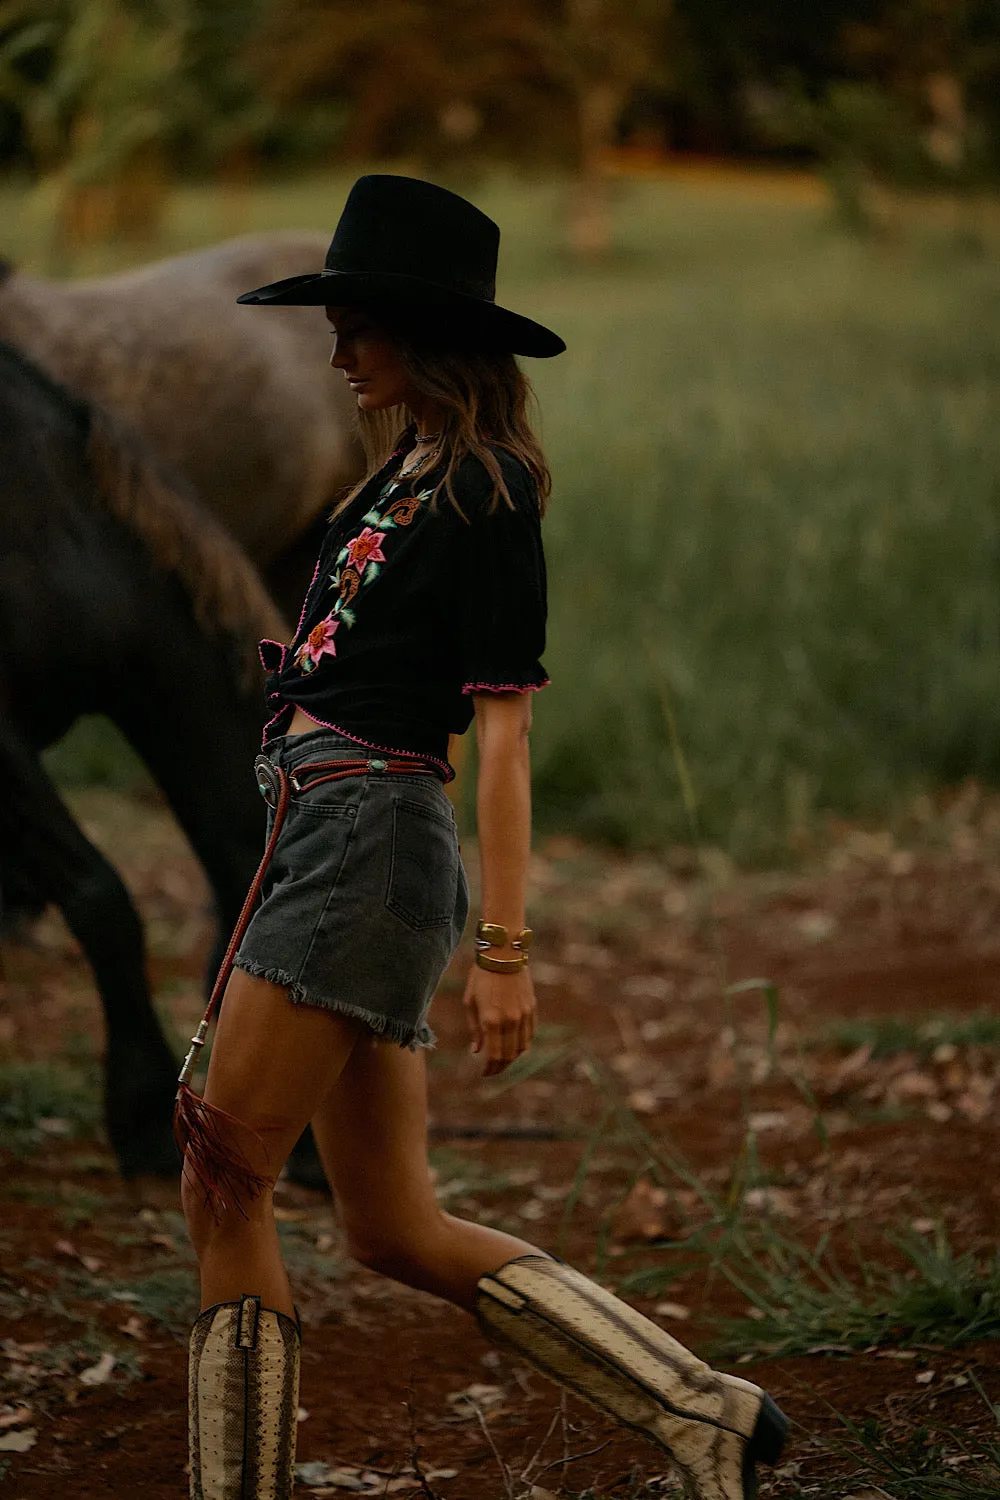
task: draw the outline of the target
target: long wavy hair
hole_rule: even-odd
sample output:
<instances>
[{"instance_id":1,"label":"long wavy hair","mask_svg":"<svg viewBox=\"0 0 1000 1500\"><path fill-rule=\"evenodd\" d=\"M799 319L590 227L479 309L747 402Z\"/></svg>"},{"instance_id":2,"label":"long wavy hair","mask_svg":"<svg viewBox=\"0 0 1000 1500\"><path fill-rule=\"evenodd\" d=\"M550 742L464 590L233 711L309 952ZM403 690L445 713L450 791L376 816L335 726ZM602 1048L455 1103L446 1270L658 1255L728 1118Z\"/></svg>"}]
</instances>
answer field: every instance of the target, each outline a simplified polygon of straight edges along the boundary
<instances>
[{"instance_id":1,"label":"long wavy hair","mask_svg":"<svg viewBox=\"0 0 1000 1500\"><path fill-rule=\"evenodd\" d=\"M444 467L432 491L431 507L442 493L466 520L453 486L460 464L469 455L479 458L493 482L490 510L502 503L514 508L494 448L510 454L527 468L536 486L540 511L543 515L551 488L550 473L532 423L536 402L531 384L512 354L471 350L442 344L434 333L420 330L400 317L372 309L372 313L389 337L412 384L441 407L444 417L439 438L416 469L407 476L415 479ZM411 423L406 408L399 406L380 411L358 411L358 426L368 462L364 478L338 503L333 514L339 513L398 450Z\"/></svg>"}]
</instances>

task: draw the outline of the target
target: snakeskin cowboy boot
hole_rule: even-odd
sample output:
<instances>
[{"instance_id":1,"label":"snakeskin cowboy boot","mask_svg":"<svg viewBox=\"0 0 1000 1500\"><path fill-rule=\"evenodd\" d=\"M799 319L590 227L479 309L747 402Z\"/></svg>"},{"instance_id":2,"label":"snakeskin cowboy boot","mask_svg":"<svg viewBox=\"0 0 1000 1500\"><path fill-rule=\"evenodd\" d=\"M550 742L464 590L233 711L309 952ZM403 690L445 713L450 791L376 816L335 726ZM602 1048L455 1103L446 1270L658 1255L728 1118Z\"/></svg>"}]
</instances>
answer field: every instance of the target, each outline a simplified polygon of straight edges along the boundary
<instances>
[{"instance_id":1,"label":"snakeskin cowboy boot","mask_svg":"<svg viewBox=\"0 0 1000 1500\"><path fill-rule=\"evenodd\" d=\"M621 1422L640 1431L666 1451L684 1478L688 1493L697 1500L751 1500L756 1492L755 1463L776 1464L783 1448L788 1421L769 1396L752 1383L712 1369L647 1318L564 1263L540 1254L515 1258L478 1282L477 1319L486 1336L516 1351L545 1374Z\"/></svg>"},{"instance_id":2,"label":"snakeskin cowboy boot","mask_svg":"<svg viewBox=\"0 0 1000 1500\"><path fill-rule=\"evenodd\" d=\"M237 1301L216 1304L200 1314L191 1333L189 1356L189 1439L191 1500L292 1500L298 1400L300 1333L296 1321L284 1314L262 1307L258 1296L244 1296Z\"/></svg>"}]
</instances>

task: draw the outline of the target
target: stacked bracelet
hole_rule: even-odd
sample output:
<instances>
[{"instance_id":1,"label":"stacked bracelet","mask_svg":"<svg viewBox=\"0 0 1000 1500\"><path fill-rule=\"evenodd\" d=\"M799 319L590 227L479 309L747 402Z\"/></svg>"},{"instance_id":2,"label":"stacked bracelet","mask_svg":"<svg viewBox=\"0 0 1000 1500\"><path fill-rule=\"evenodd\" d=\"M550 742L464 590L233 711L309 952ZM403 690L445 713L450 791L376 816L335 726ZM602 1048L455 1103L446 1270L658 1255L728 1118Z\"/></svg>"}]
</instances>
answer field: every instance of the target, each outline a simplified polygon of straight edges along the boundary
<instances>
[{"instance_id":1,"label":"stacked bracelet","mask_svg":"<svg viewBox=\"0 0 1000 1500\"><path fill-rule=\"evenodd\" d=\"M475 960L478 966L490 972L501 973L515 973L527 966L532 934L530 929L524 928L514 937L509 940L507 928L501 924L478 921L476 933L476 949ZM508 942L517 952L517 957L509 959L499 959L489 956L489 948L508 946Z\"/></svg>"}]
</instances>

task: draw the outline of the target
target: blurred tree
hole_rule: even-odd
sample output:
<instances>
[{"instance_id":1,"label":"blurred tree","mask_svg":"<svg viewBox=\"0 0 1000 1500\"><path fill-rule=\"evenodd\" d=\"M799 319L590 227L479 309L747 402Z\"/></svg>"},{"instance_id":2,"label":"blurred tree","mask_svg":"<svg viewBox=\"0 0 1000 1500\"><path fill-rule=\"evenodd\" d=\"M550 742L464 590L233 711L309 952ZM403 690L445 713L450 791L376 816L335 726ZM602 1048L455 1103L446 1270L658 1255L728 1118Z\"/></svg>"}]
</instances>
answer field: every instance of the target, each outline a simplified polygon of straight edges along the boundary
<instances>
[{"instance_id":1,"label":"blurred tree","mask_svg":"<svg viewBox=\"0 0 1000 1500\"><path fill-rule=\"evenodd\" d=\"M840 26L826 38L829 54L811 77L791 66L785 68L778 88L758 90L750 100L764 129L782 144L806 144L824 158L843 213L855 226L892 232L900 192L929 189L950 193L957 201L974 202L980 189L1000 174L1000 0L871 0L865 5L844 6Z\"/></svg>"},{"instance_id":2,"label":"blurred tree","mask_svg":"<svg viewBox=\"0 0 1000 1500\"><path fill-rule=\"evenodd\" d=\"M292 109L333 95L347 98L350 112L343 148L348 158L369 159L415 152L432 166L473 159L554 160L575 165L579 183L571 223L571 242L577 254L600 255L608 245L607 200L603 153L612 142L625 104L637 87L665 81L673 14L668 0L497 0L486 9L478 0L387 0L361 7L352 0L286 0L273 6L270 20L252 51L261 84L283 109Z\"/></svg>"},{"instance_id":3,"label":"blurred tree","mask_svg":"<svg viewBox=\"0 0 1000 1500\"><path fill-rule=\"evenodd\" d=\"M64 247L115 236L152 237L157 227L170 165L182 156L190 163L225 156L259 121L261 110L237 61L257 8L241 0L8 0L0 6L0 100L18 116L25 149L41 180L39 189L55 208L56 240Z\"/></svg>"}]
</instances>

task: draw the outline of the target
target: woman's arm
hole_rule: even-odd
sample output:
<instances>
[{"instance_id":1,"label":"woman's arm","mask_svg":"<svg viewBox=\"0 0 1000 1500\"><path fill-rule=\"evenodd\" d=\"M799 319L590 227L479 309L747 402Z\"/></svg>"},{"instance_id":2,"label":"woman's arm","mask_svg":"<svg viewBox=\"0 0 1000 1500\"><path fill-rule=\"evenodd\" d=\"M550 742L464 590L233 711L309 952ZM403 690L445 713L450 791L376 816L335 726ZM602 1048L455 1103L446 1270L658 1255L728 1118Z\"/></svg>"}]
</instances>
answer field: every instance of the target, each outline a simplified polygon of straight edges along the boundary
<instances>
[{"instance_id":1,"label":"woman's arm","mask_svg":"<svg viewBox=\"0 0 1000 1500\"><path fill-rule=\"evenodd\" d=\"M531 722L531 695L511 693L474 694L478 754L477 813L483 920L504 925L512 938L525 926L525 888L531 836L530 771L528 735ZM526 966L514 973L496 974L472 965L464 997L472 1039L472 1052L485 1051L484 1075L497 1074L527 1048L534 1033L536 1004L530 972ZM490 950L491 957L516 958L518 951L509 946Z\"/></svg>"}]
</instances>

